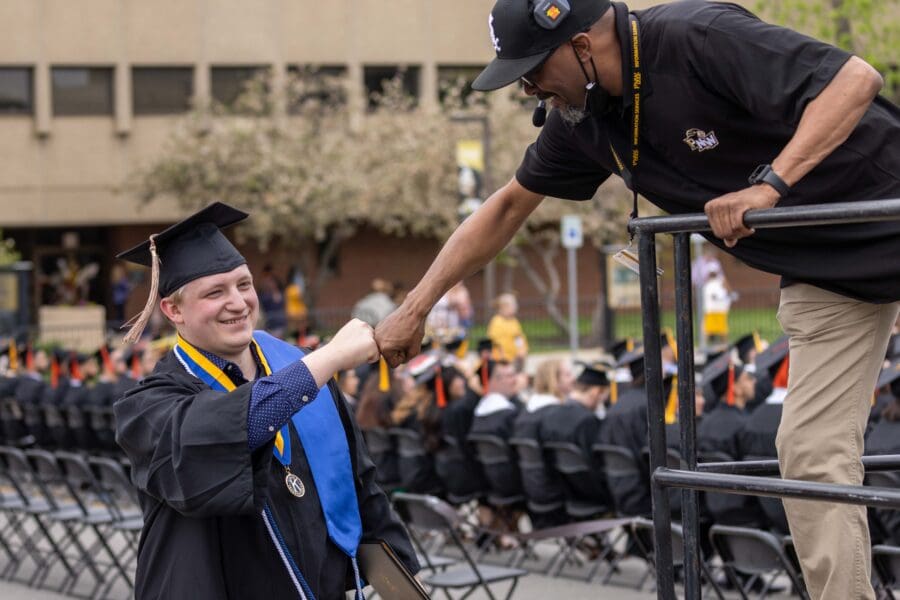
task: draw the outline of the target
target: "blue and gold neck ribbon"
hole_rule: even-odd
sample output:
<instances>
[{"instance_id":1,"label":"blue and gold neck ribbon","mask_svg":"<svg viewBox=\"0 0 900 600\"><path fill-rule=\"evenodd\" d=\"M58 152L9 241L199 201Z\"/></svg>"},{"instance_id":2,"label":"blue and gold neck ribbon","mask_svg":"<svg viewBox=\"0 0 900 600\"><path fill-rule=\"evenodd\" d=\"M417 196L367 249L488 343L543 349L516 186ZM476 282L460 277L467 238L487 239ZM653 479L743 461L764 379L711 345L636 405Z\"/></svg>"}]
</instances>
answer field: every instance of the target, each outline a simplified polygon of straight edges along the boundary
<instances>
[{"instance_id":1,"label":"blue and gold neck ribbon","mask_svg":"<svg viewBox=\"0 0 900 600\"><path fill-rule=\"evenodd\" d=\"M293 414L290 421L276 435L273 453L280 463L287 467L291 462L290 432L288 424L293 423L306 455L322 508L329 537L351 560L357 585L357 598L362 599L361 584L356 555L362 532L361 520L355 486L355 479L344 427L329 388L326 384L320 390L315 400ZM185 369L216 391L231 392L237 388L227 375L187 341L179 336L173 351ZM250 350L256 353L267 376L303 358L304 354L300 349L261 331L255 331ZM307 585L306 592L311 595Z\"/></svg>"}]
</instances>

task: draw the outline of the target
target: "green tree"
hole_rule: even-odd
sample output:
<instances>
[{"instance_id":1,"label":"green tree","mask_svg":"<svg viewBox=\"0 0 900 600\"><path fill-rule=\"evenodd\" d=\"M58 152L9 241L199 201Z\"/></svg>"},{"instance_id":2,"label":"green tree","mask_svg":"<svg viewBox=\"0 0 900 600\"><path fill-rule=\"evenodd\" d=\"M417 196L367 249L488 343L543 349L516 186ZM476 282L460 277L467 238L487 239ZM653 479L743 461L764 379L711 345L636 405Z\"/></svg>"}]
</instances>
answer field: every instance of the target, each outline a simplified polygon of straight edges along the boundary
<instances>
[{"instance_id":1,"label":"green tree","mask_svg":"<svg viewBox=\"0 0 900 600\"><path fill-rule=\"evenodd\" d=\"M900 0L770 0L757 2L756 9L761 16L772 22L787 26L840 47L861 57L880 71L887 81L883 94L896 100L900 99Z\"/></svg>"}]
</instances>

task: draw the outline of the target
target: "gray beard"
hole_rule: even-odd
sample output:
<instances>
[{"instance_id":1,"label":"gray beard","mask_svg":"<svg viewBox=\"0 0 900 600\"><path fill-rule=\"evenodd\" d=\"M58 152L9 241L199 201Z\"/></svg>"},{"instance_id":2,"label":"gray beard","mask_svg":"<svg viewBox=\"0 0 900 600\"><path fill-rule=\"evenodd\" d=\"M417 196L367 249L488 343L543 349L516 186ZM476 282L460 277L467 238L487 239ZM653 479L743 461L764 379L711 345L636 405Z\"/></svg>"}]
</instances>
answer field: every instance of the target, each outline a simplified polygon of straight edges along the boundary
<instances>
[{"instance_id":1,"label":"gray beard","mask_svg":"<svg viewBox=\"0 0 900 600\"><path fill-rule=\"evenodd\" d=\"M582 109L567 104L556 108L560 113L561 118L568 124L573 126L577 125L587 117L587 112Z\"/></svg>"}]
</instances>

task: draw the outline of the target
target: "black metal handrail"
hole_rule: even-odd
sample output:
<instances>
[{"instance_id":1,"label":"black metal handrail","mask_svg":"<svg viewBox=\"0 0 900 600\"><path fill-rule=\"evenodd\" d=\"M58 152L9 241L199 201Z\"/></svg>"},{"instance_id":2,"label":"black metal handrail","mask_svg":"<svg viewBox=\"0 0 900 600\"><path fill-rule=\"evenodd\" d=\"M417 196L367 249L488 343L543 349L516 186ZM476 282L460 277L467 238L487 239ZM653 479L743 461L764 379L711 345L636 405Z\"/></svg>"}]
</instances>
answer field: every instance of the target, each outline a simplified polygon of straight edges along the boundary
<instances>
[{"instance_id":1,"label":"black metal handrail","mask_svg":"<svg viewBox=\"0 0 900 600\"><path fill-rule=\"evenodd\" d=\"M744 224L750 228L776 228L885 221L897 220L900 215L900 198L880 200L786 207L747 211L744 217ZM649 217L633 219L628 224L629 231L633 233L646 233L650 234L665 233L671 234L710 231L711 227L704 213Z\"/></svg>"},{"instance_id":2,"label":"black metal handrail","mask_svg":"<svg viewBox=\"0 0 900 600\"><path fill-rule=\"evenodd\" d=\"M778 461L757 461L697 464L695 428L692 289L689 233L711 230L707 218L703 213L633 219L628 230L639 234L640 283L645 357L645 383L647 391L651 481L658 597L663 600L675 600L669 501L666 487L682 488L682 520L684 533L685 599L697 600L701 598L698 489L729 493L802 498L900 508L900 491L805 481L764 478L757 475L778 475ZM678 354L678 387L681 448L686 470L673 470L666 467L666 445L660 338L659 299L655 236L659 233L673 234L675 255L676 327ZM746 212L744 219L745 226L758 229L900 220L900 199L776 208ZM897 470L900 465L900 456L864 457L863 462L868 470Z\"/></svg>"}]
</instances>

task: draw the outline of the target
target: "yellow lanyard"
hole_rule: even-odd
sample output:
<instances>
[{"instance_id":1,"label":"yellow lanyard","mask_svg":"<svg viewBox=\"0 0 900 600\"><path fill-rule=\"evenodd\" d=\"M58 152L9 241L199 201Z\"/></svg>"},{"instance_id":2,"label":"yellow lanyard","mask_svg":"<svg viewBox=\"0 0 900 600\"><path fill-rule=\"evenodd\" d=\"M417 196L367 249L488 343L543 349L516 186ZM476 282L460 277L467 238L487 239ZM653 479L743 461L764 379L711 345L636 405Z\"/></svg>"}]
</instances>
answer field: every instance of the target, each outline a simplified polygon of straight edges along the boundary
<instances>
[{"instance_id":1,"label":"yellow lanyard","mask_svg":"<svg viewBox=\"0 0 900 600\"><path fill-rule=\"evenodd\" d=\"M632 46L631 51L633 107L632 113L631 150L631 164L629 169L624 163L610 141L609 147L620 174L627 186L633 193L633 210L631 218L638 218L638 197L634 180L634 174L640 158L639 142L640 132L642 73L640 63L639 24L635 17L629 16Z\"/></svg>"}]
</instances>

